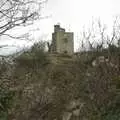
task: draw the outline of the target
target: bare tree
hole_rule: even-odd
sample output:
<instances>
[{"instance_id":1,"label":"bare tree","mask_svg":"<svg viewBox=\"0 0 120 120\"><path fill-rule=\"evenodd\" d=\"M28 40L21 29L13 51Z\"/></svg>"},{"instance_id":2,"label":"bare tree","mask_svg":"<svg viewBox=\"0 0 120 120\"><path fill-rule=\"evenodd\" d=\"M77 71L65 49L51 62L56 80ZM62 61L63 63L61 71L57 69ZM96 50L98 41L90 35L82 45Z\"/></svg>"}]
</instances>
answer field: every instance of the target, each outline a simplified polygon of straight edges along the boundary
<instances>
[{"instance_id":1,"label":"bare tree","mask_svg":"<svg viewBox=\"0 0 120 120\"><path fill-rule=\"evenodd\" d=\"M120 22L119 18L120 19L119 17L116 17L113 23L113 27L110 35L109 33L108 33L106 25L102 23L103 22L99 19L95 20L93 20L91 25L90 28L86 29L83 29L82 36L82 46L85 46L90 47L87 49L91 50L95 50L100 51L104 48L104 45L107 45L108 47L112 45L119 40L120 36L120 25L119 20ZM83 43L86 44L88 44L88 46L87 45L83 45Z\"/></svg>"},{"instance_id":2,"label":"bare tree","mask_svg":"<svg viewBox=\"0 0 120 120\"><path fill-rule=\"evenodd\" d=\"M89 47L88 48L88 50L93 51L96 49L98 50L99 48L99 50L102 49L104 43L106 39L106 33L105 35L106 30L105 32L106 28L107 27L103 24L102 23L99 18L98 20L94 21L96 20L92 20L92 24L91 22L90 28L86 29L83 30L82 35L82 42L83 40L82 45L83 46ZM83 45L84 42L86 44L88 45Z\"/></svg>"},{"instance_id":3,"label":"bare tree","mask_svg":"<svg viewBox=\"0 0 120 120\"><path fill-rule=\"evenodd\" d=\"M48 0L1 0L0 3L0 36L5 35L6 35L13 38L20 38L18 37L12 36L9 31L9 33L7 32L16 27L21 27L21 26L23 27L33 24L35 20L41 19L41 10L42 6L41 5ZM25 37L25 35L21 36L24 37Z\"/></svg>"}]
</instances>

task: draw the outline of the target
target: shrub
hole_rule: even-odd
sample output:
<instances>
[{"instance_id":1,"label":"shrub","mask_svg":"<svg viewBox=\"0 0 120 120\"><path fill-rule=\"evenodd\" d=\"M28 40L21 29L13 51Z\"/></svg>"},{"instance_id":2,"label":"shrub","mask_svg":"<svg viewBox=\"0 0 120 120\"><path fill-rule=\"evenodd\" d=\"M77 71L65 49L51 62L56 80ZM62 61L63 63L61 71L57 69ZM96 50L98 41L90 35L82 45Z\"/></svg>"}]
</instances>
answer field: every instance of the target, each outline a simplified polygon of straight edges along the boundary
<instances>
[{"instance_id":1,"label":"shrub","mask_svg":"<svg viewBox=\"0 0 120 120\"><path fill-rule=\"evenodd\" d=\"M28 68L32 68L37 69L43 65L45 65L49 63L49 61L47 57L47 53L45 51L45 43L39 42L40 43L35 43L31 48L29 51L24 52L17 58L16 59L16 60L18 64L18 65L23 66Z\"/></svg>"},{"instance_id":2,"label":"shrub","mask_svg":"<svg viewBox=\"0 0 120 120\"><path fill-rule=\"evenodd\" d=\"M8 111L10 108L12 104L14 95L14 92L9 90L10 89L3 88L1 85L0 88L0 120L7 120L8 118L7 119L8 115Z\"/></svg>"}]
</instances>

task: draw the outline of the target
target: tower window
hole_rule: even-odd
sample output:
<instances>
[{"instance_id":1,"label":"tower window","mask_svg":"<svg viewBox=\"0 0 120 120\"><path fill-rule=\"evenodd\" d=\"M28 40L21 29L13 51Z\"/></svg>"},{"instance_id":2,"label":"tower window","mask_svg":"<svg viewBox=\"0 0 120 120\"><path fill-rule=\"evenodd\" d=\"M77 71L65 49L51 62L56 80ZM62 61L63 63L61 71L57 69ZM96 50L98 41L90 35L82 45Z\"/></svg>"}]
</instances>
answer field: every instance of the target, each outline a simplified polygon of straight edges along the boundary
<instances>
[{"instance_id":1,"label":"tower window","mask_svg":"<svg viewBox=\"0 0 120 120\"><path fill-rule=\"evenodd\" d=\"M68 43L68 39L66 38L64 38L64 43Z\"/></svg>"}]
</instances>

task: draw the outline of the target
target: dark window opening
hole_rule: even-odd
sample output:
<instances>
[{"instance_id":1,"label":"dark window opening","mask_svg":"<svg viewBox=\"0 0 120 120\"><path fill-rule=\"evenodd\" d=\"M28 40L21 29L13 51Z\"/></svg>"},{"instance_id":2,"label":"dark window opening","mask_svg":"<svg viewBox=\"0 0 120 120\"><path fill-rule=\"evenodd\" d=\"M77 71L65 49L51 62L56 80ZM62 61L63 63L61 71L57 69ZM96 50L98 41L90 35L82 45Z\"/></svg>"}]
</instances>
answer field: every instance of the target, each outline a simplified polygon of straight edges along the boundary
<instances>
[{"instance_id":1,"label":"dark window opening","mask_svg":"<svg viewBox=\"0 0 120 120\"><path fill-rule=\"evenodd\" d=\"M65 49L64 53L67 54L68 53Z\"/></svg>"},{"instance_id":2,"label":"dark window opening","mask_svg":"<svg viewBox=\"0 0 120 120\"><path fill-rule=\"evenodd\" d=\"M64 43L68 43L68 39L66 37L64 40Z\"/></svg>"}]
</instances>

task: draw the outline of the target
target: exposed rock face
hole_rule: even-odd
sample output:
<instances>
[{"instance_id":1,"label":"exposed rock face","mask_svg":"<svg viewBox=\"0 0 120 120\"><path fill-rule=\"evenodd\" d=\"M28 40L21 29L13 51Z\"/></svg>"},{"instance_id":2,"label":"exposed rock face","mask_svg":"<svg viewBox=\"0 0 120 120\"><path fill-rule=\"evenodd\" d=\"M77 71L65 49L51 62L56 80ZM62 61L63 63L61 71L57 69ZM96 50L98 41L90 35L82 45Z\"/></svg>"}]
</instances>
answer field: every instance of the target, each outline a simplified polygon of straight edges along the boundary
<instances>
[{"instance_id":1,"label":"exposed rock face","mask_svg":"<svg viewBox=\"0 0 120 120\"><path fill-rule=\"evenodd\" d=\"M92 61L92 65L93 67L97 66L101 64L105 64L110 67L112 67L118 69L118 63L116 62L117 63L113 62L116 60L114 60L115 58L111 59L113 60L108 60L110 59L103 57L105 56L99 56L99 57Z\"/></svg>"},{"instance_id":2,"label":"exposed rock face","mask_svg":"<svg viewBox=\"0 0 120 120\"><path fill-rule=\"evenodd\" d=\"M63 120L72 120L72 117L76 117L74 118L79 119L80 112L83 107L84 107L84 103L80 101L82 100L78 99L76 100L74 100L69 103L66 107L66 110L63 114Z\"/></svg>"}]
</instances>

